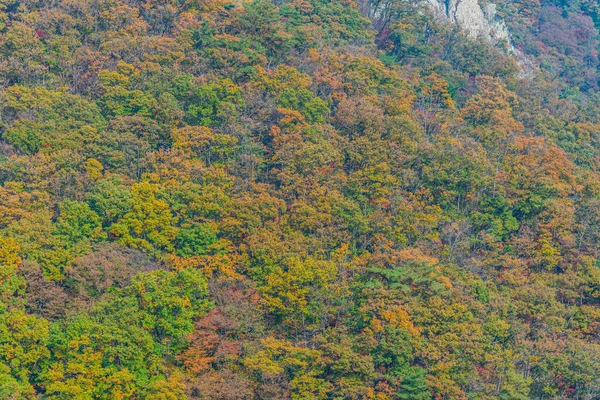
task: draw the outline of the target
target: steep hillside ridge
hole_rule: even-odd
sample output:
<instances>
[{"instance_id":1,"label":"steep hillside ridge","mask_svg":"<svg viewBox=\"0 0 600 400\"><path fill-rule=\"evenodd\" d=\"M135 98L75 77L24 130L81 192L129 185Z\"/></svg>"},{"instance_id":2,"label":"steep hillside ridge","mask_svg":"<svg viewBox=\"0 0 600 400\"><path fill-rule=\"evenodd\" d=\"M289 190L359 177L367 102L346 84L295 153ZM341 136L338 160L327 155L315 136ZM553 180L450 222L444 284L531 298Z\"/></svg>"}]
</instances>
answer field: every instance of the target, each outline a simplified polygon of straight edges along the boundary
<instances>
[{"instance_id":1,"label":"steep hillside ridge","mask_svg":"<svg viewBox=\"0 0 600 400\"><path fill-rule=\"evenodd\" d=\"M518 80L519 69L502 44L470 38L458 25L434 17L425 0L166 1L162 0L0 0L0 399L86 398L226 400L363 399L379 400L484 399L600 400L600 72L597 54L599 34L590 17L527 0L480 0L481 9L493 1L510 30L512 42L541 66L534 78ZM377 19L364 18L379 10Z\"/></svg>"}]
</instances>

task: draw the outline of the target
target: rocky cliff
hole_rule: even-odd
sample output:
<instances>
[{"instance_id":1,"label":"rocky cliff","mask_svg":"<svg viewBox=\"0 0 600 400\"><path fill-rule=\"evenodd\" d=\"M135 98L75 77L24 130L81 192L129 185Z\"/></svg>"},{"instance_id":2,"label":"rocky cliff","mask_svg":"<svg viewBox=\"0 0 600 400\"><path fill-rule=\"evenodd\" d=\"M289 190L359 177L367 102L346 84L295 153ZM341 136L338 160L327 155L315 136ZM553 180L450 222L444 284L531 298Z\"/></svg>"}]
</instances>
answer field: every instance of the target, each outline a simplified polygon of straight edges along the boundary
<instances>
[{"instance_id":1,"label":"rocky cliff","mask_svg":"<svg viewBox=\"0 0 600 400\"><path fill-rule=\"evenodd\" d=\"M504 46L508 53L514 57L521 68L520 76L524 78L531 76L538 67L532 58L513 46L509 30L505 23L497 14L496 5L492 3L488 3L482 6L478 0L417 0L412 4L428 6L436 18L442 22L455 24L461 27L467 34L469 38L474 39L480 37L497 45ZM395 18L394 0L364 0L359 2L362 6L362 10L373 22L375 29L380 30L391 20Z\"/></svg>"},{"instance_id":2,"label":"rocky cliff","mask_svg":"<svg viewBox=\"0 0 600 400\"><path fill-rule=\"evenodd\" d=\"M496 6L492 3L482 8L477 0L427 0L427 3L438 18L461 26L468 34L470 38L483 37L491 41L504 42L511 48L510 41L510 34L504 22L496 16Z\"/></svg>"}]
</instances>

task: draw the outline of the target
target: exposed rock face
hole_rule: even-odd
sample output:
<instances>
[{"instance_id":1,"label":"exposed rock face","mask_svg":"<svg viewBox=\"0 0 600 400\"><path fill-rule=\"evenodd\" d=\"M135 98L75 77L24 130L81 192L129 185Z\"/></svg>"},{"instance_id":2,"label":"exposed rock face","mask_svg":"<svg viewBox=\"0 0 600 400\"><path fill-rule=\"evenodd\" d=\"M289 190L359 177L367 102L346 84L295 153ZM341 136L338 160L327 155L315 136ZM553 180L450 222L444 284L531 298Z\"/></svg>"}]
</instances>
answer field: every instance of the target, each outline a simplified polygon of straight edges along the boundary
<instances>
[{"instance_id":1,"label":"exposed rock face","mask_svg":"<svg viewBox=\"0 0 600 400\"><path fill-rule=\"evenodd\" d=\"M489 4L482 8L477 0L424 0L432 10L435 16L440 19L447 22L456 24L466 31L469 37L473 39L478 37L482 37L490 42L501 43L507 46L506 49L516 60L521 69L519 75L522 78L531 77L537 68L533 60L519 49L515 48L511 42L510 33L504 21L497 17L496 8L496 4Z\"/></svg>"},{"instance_id":2,"label":"exposed rock face","mask_svg":"<svg viewBox=\"0 0 600 400\"><path fill-rule=\"evenodd\" d=\"M471 38L482 37L491 41L505 41L511 49L510 40L510 34L504 22L496 17L496 5L490 4L483 8L479 5L478 0L427 0L428 4L438 18L457 24L465 30Z\"/></svg>"},{"instance_id":3,"label":"exposed rock face","mask_svg":"<svg viewBox=\"0 0 600 400\"><path fill-rule=\"evenodd\" d=\"M531 77L537 68L532 58L513 46L510 33L504 21L498 17L495 4L488 4L482 7L477 0L413 0L415 4L427 6L438 20L460 26L467 34L470 39L481 37L495 44L505 45L507 52L513 56L521 68L520 74L521 78ZM380 29L394 16L389 13L393 8L391 4L394 0L364 0L358 2L364 4L363 11L373 22L376 29Z\"/></svg>"},{"instance_id":4,"label":"exposed rock face","mask_svg":"<svg viewBox=\"0 0 600 400\"><path fill-rule=\"evenodd\" d=\"M413 0L414 4L428 6L432 11L435 17L441 21L458 25L467 32L468 36L472 39L482 37L490 41L499 42L506 42L511 50L510 39L510 34L504 22L497 16L495 4L488 4L482 8L477 0ZM393 17L392 13L394 9L393 4L394 0L363 0L358 3L363 5L362 10L373 22L375 28L380 29Z\"/></svg>"}]
</instances>

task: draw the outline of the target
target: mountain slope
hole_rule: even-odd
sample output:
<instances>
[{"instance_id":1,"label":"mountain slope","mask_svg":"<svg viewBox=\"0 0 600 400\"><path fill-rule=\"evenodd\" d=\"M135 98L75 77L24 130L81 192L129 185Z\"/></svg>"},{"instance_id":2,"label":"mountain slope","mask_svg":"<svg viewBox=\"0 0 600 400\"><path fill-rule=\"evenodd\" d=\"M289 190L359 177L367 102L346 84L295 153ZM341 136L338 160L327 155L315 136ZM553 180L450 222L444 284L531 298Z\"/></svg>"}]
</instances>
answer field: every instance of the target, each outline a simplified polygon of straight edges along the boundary
<instances>
[{"instance_id":1,"label":"mountain slope","mask_svg":"<svg viewBox=\"0 0 600 400\"><path fill-rule=\"evenodd\" d=\"M519 62L502 47L438 19L424 6L408 0L383 4L305 0L270 2L126 0L70 1L0 0L0 398L263 399L592 399L600 397L600 275L598 253L600 175L598 169L597 34L589 1L577 7L514 1L498 3L499 16L506 22L515 46L540 67L524 79Z\"/></svg>"}]
</instances>

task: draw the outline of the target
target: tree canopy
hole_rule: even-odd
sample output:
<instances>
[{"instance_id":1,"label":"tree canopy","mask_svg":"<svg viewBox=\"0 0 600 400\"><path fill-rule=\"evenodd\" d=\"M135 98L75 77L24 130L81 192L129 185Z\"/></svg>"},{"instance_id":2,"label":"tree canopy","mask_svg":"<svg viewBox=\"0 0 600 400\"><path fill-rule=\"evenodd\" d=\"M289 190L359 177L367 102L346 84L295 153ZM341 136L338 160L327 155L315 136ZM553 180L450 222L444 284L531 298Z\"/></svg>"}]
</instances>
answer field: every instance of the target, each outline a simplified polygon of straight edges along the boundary
<instances>
[{"instance_id":1,"label":"tree canopy","mask_svg":"<svg viewBox=\"0 0 600 400\"><path fill-rule=\"evenodd\" d=\"M600 63L598 59L600 11L595 1L498 1L498 11L512 33L512 41L530 63L525 65L499 45L468 37L458 28L438 20L419 2L392 0L381 15L379 1L311 0L229 2L225 0L0 0L0 399L374 399L600 399Z\"/></svg>"}]
</instances>

